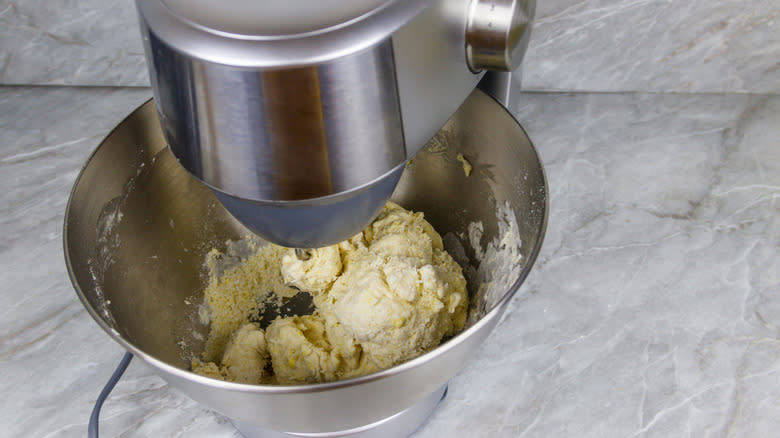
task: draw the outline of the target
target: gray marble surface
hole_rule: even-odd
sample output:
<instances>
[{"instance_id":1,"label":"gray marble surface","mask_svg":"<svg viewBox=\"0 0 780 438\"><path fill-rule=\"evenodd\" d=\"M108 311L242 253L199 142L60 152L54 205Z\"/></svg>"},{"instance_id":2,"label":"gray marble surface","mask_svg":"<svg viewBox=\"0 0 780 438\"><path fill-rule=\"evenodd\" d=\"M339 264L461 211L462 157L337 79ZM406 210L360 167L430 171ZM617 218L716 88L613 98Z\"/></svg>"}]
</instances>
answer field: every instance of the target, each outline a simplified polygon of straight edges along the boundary
<instances>
[{"instance_id":1,"label":"gray marble surface","mask_svg":"<svg viewBox=\"0 0 780 438\"><path fill-rule=\"evenodd\" d=\"M780 93L780 0L538 0L537 20L523 72L525 90L600 91L723 92ZM127 0L0 0L0 84L49 84L146 86L148 81L133 2Z\"/></svg>"},{"instance_id":2,"label":"gray marble surface","mask_svg":"<svg viewBox=\"0 0 780 438\"><path fill-rule=\"evenodd\" d=\"M780 93L780 0L538 0L539 12L524 70L526 88L532 90L694 92L729 92Z\"/></svg>"},{"instance_id":3,"label":"gray marble surface","mask_svg":"<svg viewBox=\"0 0 780 438\"><path fill-rule=\"evenodd\" d=\"M546 241L537 265L496 330L462 372L451 381L448 397L415 437L520 437L574 436L579 437L771 437L780 429L780 154L780 97L729 95L576 94L525 93L511 107L539 149L549 176L551 212ZM147 89L24 88L0 87L0 275L5 303L0 311L0 437L84 437L92 403L124 352L89 317L70 286L62 257L61 226L67 195L81 165L106 133L152 93ZM145 437L239 437L226 419L203 408L172 389L136 359L103 408L102 436Z\"/></svg>"}]
</instances>

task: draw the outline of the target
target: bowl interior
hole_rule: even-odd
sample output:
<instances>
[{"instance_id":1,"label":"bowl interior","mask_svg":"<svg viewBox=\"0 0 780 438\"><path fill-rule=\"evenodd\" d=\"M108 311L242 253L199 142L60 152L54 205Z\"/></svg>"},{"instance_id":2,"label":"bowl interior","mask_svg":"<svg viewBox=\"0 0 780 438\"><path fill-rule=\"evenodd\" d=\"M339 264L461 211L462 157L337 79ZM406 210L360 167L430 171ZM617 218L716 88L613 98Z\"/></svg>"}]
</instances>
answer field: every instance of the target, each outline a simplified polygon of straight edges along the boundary
<instances>
[{"instance_id":1,"label":"bowl interior","mask_svg":"<svg viewBox=\"0 0 780 438\"><path fill-rule=\"evenodd\" d=\"M207 278L204 257L213 248L225 250L229 242L246 238L250 233L223 208L210 190L190 176L179 164L166 147L152 100L131 114L102 142L82 171L74 187L65 218L65 255L73 283L86 308L105 330L123 344L176 367L187 369L191 358L201 352L208 328L198 317ZM477 89L430 143L410 161L391 199L409 209L421 211L445 239L446 247L466 271L471 299L470 325L513 294L530 269L542 243L547 217L547 189L543 170L535 150L520 126L501 105ZM464 160L472 167L467 177Z\"/></svg>"}]
</instances>

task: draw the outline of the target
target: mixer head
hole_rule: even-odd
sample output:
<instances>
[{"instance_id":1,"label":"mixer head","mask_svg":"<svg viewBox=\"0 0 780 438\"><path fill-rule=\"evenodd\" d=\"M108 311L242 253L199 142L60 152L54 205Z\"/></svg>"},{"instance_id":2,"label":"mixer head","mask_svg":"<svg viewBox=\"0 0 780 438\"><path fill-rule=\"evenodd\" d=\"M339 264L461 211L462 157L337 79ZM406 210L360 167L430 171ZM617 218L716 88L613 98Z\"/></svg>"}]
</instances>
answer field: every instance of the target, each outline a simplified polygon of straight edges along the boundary
<instances>
[{"instance_id":1,"label":"mixer head","mask_svg":"<svg viewBox=\"0 0 780 438\"><path fill-rule=\"evenodd\" d=\"M392 194L401 176L405 166L402 164L385 175L370 183L350 190L327 196L297 201L283 201L267 202L238 198L217 190L212 189L223 206L244 225L269 241L295 248L315 248L345 240L358 232L374 219Z\"/></svg>"},{"instance_id":2,"label":"mixer head","mask_svg":"<svg viewBox=\"0 0 780 438\"><path fill-rule=\"evenodd\" d=\"M309 248L330 245L356 234L374 218L393 192L406 162L431 138L463 102L482 77L481 68L511 70L519 60L529 37L529 21L534 9L534 0L355 0L290 2L285 0L136 0L155 100L163 131L171 149L184 168L211 188L222 203L240 222L265 239L284 246Z\"/></svg>"}]
</instances>

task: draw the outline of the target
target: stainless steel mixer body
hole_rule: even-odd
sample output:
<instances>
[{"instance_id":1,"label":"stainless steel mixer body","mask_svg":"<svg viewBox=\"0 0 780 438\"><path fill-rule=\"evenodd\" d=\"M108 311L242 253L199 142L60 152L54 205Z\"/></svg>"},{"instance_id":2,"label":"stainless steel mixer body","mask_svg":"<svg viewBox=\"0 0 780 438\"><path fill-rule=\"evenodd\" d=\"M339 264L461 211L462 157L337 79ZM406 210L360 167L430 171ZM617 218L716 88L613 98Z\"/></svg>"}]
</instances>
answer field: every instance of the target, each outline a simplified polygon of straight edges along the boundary
<instances>
[{"instance_id":1,"label":"stainless steel mixer body","mask_svg":"<svg viewBox=\"0 0 780 438\"><path fill-rule=\"evenodd\" d=\"M290 247L319 247L345 239L363 228L386 202L399 179L404 165L441 127L469 95L483 75L480 68L515 68L527 43L535 1L501 0L384 0L333 2L297 2L298 14L278 1L227 0L216 5L205 0L137 0L151 81L164 134L175 156L187 170L209 186L236 218L265 239ZM257 14L257 25L250 19Z\"/></svg>"},{"instance_id":2,"label":"stainless steel mixer body","mask_svg":"<svg viewBox=\"0 0 780 438\"><path fill-rule=\"evenodd\" d=\"M542 166L529 139L507 110L474 87L480 80L505 105L508 74L483 78L482 68L513 69L527 44L534 0L331 0L288 2L276 0L137 0L159 124L150 103L140 107L102 142L78 177L66 210L64 232L65 261L75 288L86 309L109 336L150 365L165 380L194 399L230 417L246 436L398 436L414 430L435 406L447 384L486 338L529 272L539 252L547 223L547 188ZM245 236L248 228L271 241L293 247L317 247L346 238L369 222L391 196L401 205L420 212L444 235L466 236L471 223L484 224L484 242L500 238L496 207L503 204L517 220L521 266L491 283L486 294L475 280L469 283L470 313L467 329L434 350L398 366L369 375L342 381L296 386L250 385L215 380L189 372L190 359L201 349L208 325L200 324L198 300L204 290L203 259L212 248ZM432 136L437 147L419 152L405 173L405 164ZM458 157L467 156L474 166L473 174L465 176ZM301 4L317 9L305 17ZM233 6L246 9L246 15L236 14ZM517 265L516 253L504 259ZM182 167L210 188L196 182Z\"/></svg>"}]
</instances>

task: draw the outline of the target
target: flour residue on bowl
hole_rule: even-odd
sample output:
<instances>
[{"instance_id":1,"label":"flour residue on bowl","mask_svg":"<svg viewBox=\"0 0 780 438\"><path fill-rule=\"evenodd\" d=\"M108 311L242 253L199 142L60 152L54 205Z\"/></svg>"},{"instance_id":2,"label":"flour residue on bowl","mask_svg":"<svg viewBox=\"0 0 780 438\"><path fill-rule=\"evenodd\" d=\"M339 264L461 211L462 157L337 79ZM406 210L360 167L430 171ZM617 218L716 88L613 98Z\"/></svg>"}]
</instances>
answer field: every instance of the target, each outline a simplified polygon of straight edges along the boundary
<instances>
[{"instance_id":1,"label":"flour residue on bowl","mask_svg":"<svg viewBox=\"0 0 780 438\"><path fill-rule=\"evenodd\" d=\"M130 177L123 186L119 196L112 199L104 205L96 222L95 256L86 258L95 297L95 309L112 328L116 331L117 324L110 310L111 301L106 298L102 287L105 274L116 262L114 256L121 246L119 228L124 218L123 210L128 198L135 188L136 181L142 177L147 168L142 156L138 154L135 175ZM149 164L154 164L157 157L152 157Z\"/></svg>"},{"instance_id":2,"label":"flour residue on bowl","mask_svg":"<svg viewBox=\"0 0 780 438\"><path fill-rule=\"evenodd\" d=\"M96 256L86 259L96 299L96 310L112 327L116 327L116 323L109 309L110 301L106 299L102 286L105 273L114 262L113 253L120 246L121 241L116 230L123 217L120 207L121 198L116 198L102 210L97 222Z\"/></svg>"},{"instance_id":3,"label":"flour residue on bowl","mask_svg":"<svg viewBox=\"0 0 780 438\"><path fill-rule=\"evenodd\" d=\"M519 277L523 268L523 257L521 251L522 241L520 235L520 231L515 214L508 202L498 205L496 209L497 234L494 238L483 245L484 226L481 221L472 222L468 225L466 233L460 233L460 241L456 238L448 238L444 240L449 243L448 251L455 254L462 254L463 260L459 260L464 269L469 284L477 286L470 300L471 304L468 321L469 326L482 318L486 313L496 306L505 294L509 293L512 286ZM457 248L462 242L466 242L475 255L473 260L468 265L464 264L465 259L465 248Z\"/></svg>"}]
</instances>

